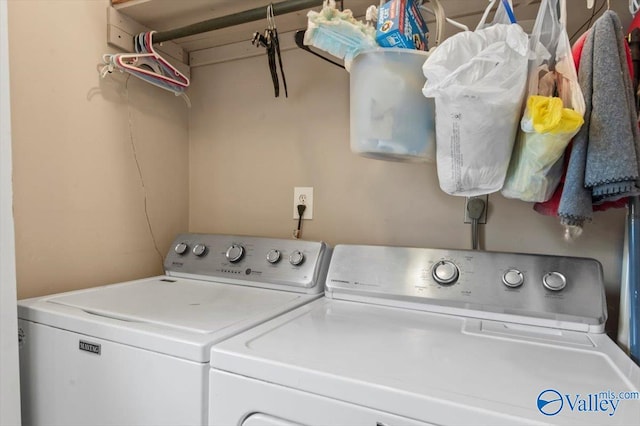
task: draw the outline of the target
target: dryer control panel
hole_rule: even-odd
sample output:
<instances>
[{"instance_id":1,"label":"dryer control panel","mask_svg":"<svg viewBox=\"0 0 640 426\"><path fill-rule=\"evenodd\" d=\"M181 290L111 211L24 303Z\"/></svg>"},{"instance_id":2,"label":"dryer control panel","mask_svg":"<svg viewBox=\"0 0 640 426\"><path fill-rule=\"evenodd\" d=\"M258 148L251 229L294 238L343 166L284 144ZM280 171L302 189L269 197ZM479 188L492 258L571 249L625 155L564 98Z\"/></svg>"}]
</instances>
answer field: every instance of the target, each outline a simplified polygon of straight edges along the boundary
<instances>
[{"instance_id":1,"label":"dryer control panel","mask_svg":"<svg viewBox=\"0 0 640 426\"><path fill-rule=\"evenodd\" d=\"M585 258L461 250L345 245L338 245L335 249L327 277L326 294L331 297L481 318L504 320L517 323L583 331L603 332L606 319L606 306L602 267L597 260Z\"/></svg>"},{"instance_id":2,"label":"dryer control panel","mask_svg":"<svg viewBox=\"0 0 640 426\"><path fill-rule=\"evenodd\" d=\"M307 293L318 293L322 292L331 250L325 243L309 241L215 234L202 234L189 233L179 235L174 241L164 261L164 265L167 275L178 276L270 288L276 288Z\"/></svg>"}]
</instances>

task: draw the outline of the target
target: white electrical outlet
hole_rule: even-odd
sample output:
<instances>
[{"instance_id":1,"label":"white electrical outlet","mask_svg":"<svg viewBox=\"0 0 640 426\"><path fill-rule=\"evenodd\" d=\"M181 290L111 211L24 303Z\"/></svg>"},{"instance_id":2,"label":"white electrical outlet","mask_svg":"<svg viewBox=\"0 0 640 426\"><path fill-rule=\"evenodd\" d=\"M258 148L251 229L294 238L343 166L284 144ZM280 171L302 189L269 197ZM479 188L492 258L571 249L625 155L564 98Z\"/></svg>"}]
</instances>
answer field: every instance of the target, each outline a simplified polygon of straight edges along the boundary
<instances>
[{"instance_id":1,"label":"white electrical outlet","mask_svg":"<svg viewBox=\"0 0 640 426\"><path fill-rule=\"evenodd\" d=\"M313 187L294 187L293 212L293 219L297 219L299 218L297 205L301 204L305 204L306 208L301 219L306 220L311 220L313 217Z\"/></svg>"}]
</instances>

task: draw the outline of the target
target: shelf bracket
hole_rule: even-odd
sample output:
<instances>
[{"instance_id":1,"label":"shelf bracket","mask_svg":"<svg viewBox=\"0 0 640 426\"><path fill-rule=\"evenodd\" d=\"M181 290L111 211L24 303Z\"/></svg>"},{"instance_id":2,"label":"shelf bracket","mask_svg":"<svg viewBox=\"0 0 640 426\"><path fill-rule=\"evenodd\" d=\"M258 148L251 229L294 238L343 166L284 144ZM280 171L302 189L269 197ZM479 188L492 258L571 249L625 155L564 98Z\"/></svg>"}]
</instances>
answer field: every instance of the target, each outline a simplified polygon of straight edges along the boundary
<instances>
[{"instance_id":1,"label":"shelf bracket","mask_svg":"<svg viewBox=\"0 0 640 426\"><path fill-rule=\"evenodd\" d=\"M144 32L152 30L139 23L112 7L107 7L107 45L120 49L126 52L134 52L133 39L135 35ZM157 45L154 42L154 47L161 53L165 59L178 69L182 73L190 79L189 55L182 47L175 43L171 42L164 42Z\"/></svg>"}]
</instances>

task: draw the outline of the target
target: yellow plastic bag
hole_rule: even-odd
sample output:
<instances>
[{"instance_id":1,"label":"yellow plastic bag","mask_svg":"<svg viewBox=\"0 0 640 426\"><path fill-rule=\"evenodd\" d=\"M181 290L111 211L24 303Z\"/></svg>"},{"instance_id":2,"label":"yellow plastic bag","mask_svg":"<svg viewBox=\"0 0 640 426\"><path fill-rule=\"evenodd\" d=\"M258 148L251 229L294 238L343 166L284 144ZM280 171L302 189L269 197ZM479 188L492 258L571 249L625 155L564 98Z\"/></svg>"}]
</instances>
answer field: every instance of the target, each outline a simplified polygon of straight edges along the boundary
<instances>
[{"instance_id":1,"label":"yellow plastic bag","mask_svg":"<svg viewBox=\"0 0 640 426\"><path fill-rule=\"evenodd\" d=\"M582 114L572 109L565 108L561 99L557 97L535 96L530 96L527 101L527 106L521 124L521 131L518 136L505 182L502 192L505 197L512 198L518 198L525 201L545 201L550 198L557 185L561 171L560 167L552 168L562 156L566 147L572 138L578 131L584 122Z\"/></svg>"},{"instance_id":2,"label":"yellow plastic bag","mask_svg":"<svg viewBox=\"0 0 640 426\"><path fill-rule=\"evenodd\" d=\"M568 108L564 108L562 100L556 97L534 96L530 96L527 102L527 110L525 113L525 120L530 120L532 126L536 133L541 134L547 133L553 135L575 133L584 122L582 115L574 110ZM529 125L528 123L522 123L523 131L527 132Z\"/></svg>"}]
</instances>

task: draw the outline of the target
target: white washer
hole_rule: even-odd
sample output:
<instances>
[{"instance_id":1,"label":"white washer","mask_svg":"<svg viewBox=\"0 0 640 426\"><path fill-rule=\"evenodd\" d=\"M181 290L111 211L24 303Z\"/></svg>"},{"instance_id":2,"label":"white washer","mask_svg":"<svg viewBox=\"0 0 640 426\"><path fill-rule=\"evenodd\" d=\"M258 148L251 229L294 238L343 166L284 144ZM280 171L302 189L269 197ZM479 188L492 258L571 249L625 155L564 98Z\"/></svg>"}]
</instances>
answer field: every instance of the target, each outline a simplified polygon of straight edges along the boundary
<instances>
[{"instance_id":1,"label":"white washer","mask_svg":"<svg viewBox=\"0 0 640 426\"><path fill-rule=\"evenodd\" d=\"M208 385L210 348L214 344L311 301L321 297L331 250L325 243L225 235L184 234L177 237L164 261L166 275L84 290L19 301L20 363L23 425L202 425L207 423Z\"/></svg>"},{"instance_id":2,"label":"white washer","mask_svg":"<svg viewBox=\"0 0 640 426\"><path fill-rule=\"evenodd\" d=\"M640 386L640 370L603 331L607 315L601 265L592 259L485 252L340 245L334 249L325 288L326 296L212 347L210 386L210 425L362 425L561 424L594 424L627 425L640 423Z\"/></svg>"}]
</instances>

